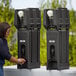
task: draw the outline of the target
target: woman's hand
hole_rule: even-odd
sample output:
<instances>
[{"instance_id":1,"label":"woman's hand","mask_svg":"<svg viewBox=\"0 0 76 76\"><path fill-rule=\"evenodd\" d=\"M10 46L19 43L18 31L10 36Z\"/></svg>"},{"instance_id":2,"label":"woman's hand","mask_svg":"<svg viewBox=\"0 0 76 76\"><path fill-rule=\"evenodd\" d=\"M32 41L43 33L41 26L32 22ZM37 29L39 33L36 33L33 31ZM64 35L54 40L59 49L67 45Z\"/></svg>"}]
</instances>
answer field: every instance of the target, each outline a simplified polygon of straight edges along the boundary
<instances>
[{"instance_id":1,"label":"woman's hand","mask_svg":"<svg viewBox=\"0 0 76 76\"><path fill-rule=\"evenodd\" d=\"M26 60L22 58L18 58L18 59L12 56L11 56L10 60L8 60L14 63L22 65L23 64L27 61Z\"/></svg>"},{"instance_id":2,"label":"woman's hand","mask_svg":"<svg viewBox=\"0 0 76 76\"><path fill-rule=\"evenodd\" d=\"M22 58L19 58L18 60L18 64L22 65L23 64L27 61L26 60Z\"/></svg>"}]
</instances>

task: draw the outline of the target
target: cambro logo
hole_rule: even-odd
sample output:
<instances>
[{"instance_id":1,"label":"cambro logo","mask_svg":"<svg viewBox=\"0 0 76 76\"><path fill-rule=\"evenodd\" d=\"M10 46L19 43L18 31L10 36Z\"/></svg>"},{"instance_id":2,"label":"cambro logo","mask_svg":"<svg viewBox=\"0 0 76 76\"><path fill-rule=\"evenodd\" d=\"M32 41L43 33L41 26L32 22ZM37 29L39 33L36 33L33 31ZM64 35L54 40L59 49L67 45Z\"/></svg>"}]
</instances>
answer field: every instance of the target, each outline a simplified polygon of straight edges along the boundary
<instances>
[{"instance_id":1,"label":"cambro logo","mask_svg":"<svg viewBox=\"0 0 76 76\"><path fill-rule=\"evenodd\" d=\"M20 42L27 42L24 40L20 40Z\"/></svg>"},{"instance_id":2,"label":"cambro logo","mask_svg":"<svg viewBox=\"0 0 76 76\"><path fill-rule=\"evenodd\" d=\"M55 43L55 40L49 40L49 43Z\"/></svg>"}]
</instances>

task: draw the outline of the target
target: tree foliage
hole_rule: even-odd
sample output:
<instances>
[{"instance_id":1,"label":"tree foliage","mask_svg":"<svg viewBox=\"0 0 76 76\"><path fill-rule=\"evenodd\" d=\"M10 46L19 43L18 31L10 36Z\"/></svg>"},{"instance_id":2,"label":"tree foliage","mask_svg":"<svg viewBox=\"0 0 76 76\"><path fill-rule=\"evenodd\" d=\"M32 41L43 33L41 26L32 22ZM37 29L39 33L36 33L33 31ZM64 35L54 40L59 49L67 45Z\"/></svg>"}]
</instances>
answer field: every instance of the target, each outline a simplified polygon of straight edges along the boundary
<instances>
[{"instance_id":1,"label":"tree foliage","mask_svg":"<svg viewBox=\"0 0 76 76\"><path fill-rule=\"evenodd\" d=\"M70 11L70 30L68 30L72 33L71 34L69 37L69 62L71 66L76 66L76 13L73 9L71 10Z\"/></svg>"}]
</instances>

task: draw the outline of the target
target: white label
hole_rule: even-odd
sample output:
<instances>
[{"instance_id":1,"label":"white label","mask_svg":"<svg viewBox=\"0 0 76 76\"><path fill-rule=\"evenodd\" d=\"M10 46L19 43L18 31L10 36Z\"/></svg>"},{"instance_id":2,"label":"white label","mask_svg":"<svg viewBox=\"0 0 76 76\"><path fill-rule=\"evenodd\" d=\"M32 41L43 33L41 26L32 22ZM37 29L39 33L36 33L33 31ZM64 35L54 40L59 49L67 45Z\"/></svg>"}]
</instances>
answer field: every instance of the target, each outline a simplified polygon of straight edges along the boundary
<instances>
[{"instance_id":1,"label":"white label","mask_svg":"<svg viewBox=\"0 0 76 76\"><path fill-rule=\"evenodd\" d=\"M20 40L20 42L27 42L24 40Z\"/></svg>"},{"instance_id":2,"label":"white label","mask_svg":"<svg viewBox=\"0 0 76 76\"><path fill-rule=\"evenodd\" d=\"M49 43L55 43L55 40L49 40Z\"/></svg>"}]
</instances>

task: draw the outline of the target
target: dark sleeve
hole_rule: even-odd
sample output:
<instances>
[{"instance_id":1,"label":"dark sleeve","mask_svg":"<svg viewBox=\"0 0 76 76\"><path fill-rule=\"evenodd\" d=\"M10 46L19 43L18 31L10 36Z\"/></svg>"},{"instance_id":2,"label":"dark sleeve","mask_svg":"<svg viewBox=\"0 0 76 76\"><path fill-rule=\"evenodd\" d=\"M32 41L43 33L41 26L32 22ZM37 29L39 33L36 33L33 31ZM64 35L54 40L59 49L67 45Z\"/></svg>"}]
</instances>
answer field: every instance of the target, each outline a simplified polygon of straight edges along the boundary
<instances>
[{"instance_id":1,"label":"dark sleeve","mask_svg":"<svg viewBox=\"0 0 76 76\"><path fill-rule=\"evenodd\" d=\"M9 54L9 49L8 51L4 53L4 57L6 60L10 60L11 56L10 52Z\"/></svg>"},{"instance_id":2,"label":"dark sleeve","mask_svg":"<svg viewBox=\"0 0 76 76\"><path fill-rule=\"evenodd\" d=\"M10 55L8 47L3 45L3 41L0 40L0 54L1 58L3 58L7 60L10 60L11 56L11 53Z\"/></svg>"}]
</instances>

